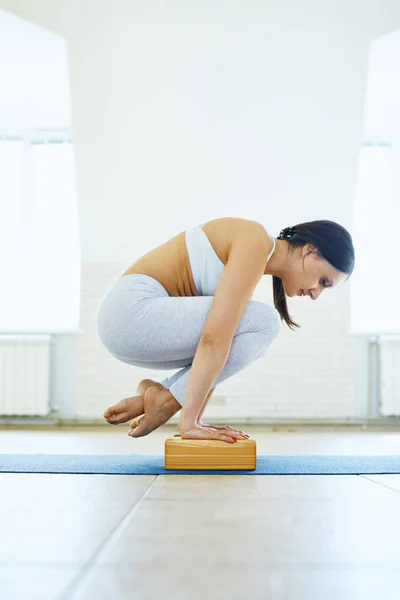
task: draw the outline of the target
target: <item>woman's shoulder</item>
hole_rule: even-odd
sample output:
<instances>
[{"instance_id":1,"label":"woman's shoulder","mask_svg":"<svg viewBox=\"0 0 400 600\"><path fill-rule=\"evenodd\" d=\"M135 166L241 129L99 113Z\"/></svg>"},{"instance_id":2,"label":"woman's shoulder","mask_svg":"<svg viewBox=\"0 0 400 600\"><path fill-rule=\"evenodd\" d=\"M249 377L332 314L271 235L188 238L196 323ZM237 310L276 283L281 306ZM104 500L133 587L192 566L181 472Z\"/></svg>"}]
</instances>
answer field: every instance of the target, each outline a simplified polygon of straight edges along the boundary
<instances>
[{"instance_id":1,"label":"woman's shoulder","mask_svg":"<svg viewBox=\"0 0 400 600\"><path fill-rule=\"evenodd\" d=\"M258 221L237 217L221 217L203 224L203 226L212 227L216 228L224 237L227 235L234 241L240 234L241 239L244 236L248 236L249 240L254 240L255 236L264 241L270 246L273 242L273 238L266 229L263 224Z\"/></svg>"}]
</instances>

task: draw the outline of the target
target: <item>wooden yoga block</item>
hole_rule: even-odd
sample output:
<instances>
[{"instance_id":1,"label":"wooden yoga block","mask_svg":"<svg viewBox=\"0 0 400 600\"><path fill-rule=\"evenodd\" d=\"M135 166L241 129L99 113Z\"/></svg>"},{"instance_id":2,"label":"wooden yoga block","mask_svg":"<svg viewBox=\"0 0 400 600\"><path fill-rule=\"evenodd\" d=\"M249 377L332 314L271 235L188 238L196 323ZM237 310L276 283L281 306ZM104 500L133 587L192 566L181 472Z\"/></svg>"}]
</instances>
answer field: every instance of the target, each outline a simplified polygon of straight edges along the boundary
<instances>
[{"instance_id":1,"label":"wooden yoga block","mask_svg":"<svg viewBox=\"0 0 400 600\"><path fill-rule=\"evenodd\" d=\"M172 438L165 439L165 469L176 470L256 470L256 443L254 439L239 440L235 443L231 443L220 440L205 440L183 439L177 434Z\"/></svg>"}]
</instances>

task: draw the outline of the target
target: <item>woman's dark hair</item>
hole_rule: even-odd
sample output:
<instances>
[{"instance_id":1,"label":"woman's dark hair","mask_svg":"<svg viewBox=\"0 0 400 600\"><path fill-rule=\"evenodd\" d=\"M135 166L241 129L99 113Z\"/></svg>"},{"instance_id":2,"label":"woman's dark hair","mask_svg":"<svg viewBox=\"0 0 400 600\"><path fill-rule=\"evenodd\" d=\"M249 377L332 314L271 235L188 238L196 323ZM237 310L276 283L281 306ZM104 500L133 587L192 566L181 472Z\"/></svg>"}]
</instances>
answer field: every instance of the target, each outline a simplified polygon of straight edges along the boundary
<instances>
[{"instance_id":1,"label":"woman's dark hair","mask_svg":"<svg viewBox=\"0 0 400 600\"><path fill-rule=\"evenodd\" d=\"M318 220L310 222L302 223L283 229L277 239L283 239L287 241L293 249L309 243L317 247L318 252L318 256L326 260L335 268L339 271L348 275L347 280L353 272L355 260L355 254L351 235L344 227L335 222L327 220ZM273 276L273 286L274 304L281 317L291 329L302 327L290 319L282 280L278 276Z\"/></svg>"}]
</instances>

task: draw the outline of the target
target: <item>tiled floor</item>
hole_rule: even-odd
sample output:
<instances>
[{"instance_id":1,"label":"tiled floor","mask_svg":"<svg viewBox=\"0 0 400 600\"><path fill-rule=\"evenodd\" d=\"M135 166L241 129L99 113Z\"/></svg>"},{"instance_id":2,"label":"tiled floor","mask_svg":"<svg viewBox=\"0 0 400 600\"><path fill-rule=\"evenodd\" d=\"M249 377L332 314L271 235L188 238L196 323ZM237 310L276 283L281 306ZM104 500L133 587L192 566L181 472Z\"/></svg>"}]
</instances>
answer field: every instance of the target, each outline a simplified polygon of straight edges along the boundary
<instances>
[{"instance_id":1,"label":"tiled floor","mask_svg":"<svg viewBox=\"0 0 400 600\"><path fill-rule=\"evenodd\" d=\"M330 476L166 475L148 476L13 474L0 474L0 600L205 600L318 600L398 600L400 593L400 475ZM128 425L115 427L43 429L0 428L0 453L126 453L163 454L165 440L176 432L176 427L164 426L143 439L133 439L127 436ZM400 431L385 429L363 431L356 427L318 428L308 427L276 428L244 425L240 428L257 440L257 454L400 454Z\"/></svg>"}]
</instances>

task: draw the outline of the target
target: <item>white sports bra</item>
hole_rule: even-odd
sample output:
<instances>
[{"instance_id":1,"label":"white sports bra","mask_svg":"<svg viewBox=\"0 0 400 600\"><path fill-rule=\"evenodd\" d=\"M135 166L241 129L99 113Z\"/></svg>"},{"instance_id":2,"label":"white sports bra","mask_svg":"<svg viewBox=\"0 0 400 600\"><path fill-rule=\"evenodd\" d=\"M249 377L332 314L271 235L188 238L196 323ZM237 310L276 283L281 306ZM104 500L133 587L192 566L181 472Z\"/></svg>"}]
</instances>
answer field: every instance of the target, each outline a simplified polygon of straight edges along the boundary
<instances>
[{"instance_id":1,"label":"white sports bra","mask_svg":"<svg viewBox=\"0 0 400 600\"><path fill-rule=\"evenodd\" d=\"M185 231L185 239L195 285L200 296L214 296L219 279L226 265L219 258L202 228L202 224ZM276 241L273 237L273 247L267 258L267 263L274 252L276 245Z\"/></svg>"}]
</instances>

